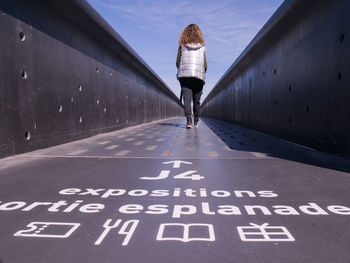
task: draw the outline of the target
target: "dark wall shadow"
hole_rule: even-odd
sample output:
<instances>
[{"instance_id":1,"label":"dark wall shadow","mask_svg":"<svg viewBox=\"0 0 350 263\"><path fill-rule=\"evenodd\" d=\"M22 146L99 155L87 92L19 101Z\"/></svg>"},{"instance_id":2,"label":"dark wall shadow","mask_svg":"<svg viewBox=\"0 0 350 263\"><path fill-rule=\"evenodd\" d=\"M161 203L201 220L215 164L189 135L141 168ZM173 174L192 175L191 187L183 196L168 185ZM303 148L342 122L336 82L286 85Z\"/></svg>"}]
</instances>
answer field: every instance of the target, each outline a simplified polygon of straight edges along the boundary
<instances>
[{"instance_id":1,"label":"dark wall shadow","mask_svg":"<svg viewBox=\"0 0 350 263\"><path fill-rule=\"evenodd\" d=\"M242 127L234 124L219 120L210 118L202 118L203 122L218 136L224 141L227 146L236 151L242 151L262 153L266 154L268 156L321 167L344 172L350 173L350 160L338 155L322 152L300 145L269 135L253 130Z\"/></svg>"}]
</instances>

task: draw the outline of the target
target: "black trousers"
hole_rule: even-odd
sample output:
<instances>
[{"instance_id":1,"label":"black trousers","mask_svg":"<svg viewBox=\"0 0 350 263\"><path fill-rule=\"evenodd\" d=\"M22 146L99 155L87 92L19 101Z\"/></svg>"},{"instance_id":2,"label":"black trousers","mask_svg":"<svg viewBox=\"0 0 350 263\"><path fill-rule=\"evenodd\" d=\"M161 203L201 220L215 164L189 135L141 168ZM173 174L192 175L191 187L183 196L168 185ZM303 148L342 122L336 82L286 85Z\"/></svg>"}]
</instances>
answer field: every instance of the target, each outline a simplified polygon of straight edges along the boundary
<instances>
[{"instance_id":1,"label":"black trousers","mask_svg":"<svg viewBox=\"0 0 350 263\"><path fill-rule=\"evenodd\" d=\"M184 100L184 104L185 114L187 121L187 123L192 123L191 110L191 101L193 101L193 106L194 122L197 122L199 120L200 110L200 100L202 93L204 83L202 80L192 77L188 77L190 78L181 78L179 79L181 87Z\"/></svg>"}]
</instances>

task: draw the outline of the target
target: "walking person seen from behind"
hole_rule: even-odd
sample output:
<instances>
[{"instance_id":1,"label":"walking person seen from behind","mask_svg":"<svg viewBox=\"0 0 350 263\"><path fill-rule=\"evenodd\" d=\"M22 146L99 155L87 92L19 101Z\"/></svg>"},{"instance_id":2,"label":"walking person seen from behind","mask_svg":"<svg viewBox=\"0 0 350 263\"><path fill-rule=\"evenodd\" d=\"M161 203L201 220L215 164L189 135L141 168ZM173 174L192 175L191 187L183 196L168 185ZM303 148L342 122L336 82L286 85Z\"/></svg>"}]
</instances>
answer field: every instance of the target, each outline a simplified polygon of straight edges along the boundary
<instances>
[{"instance_id":1,"label":"walking person seen from behind","mask_svg":"<svg viewBox=\"0 0 350 263\"><path fill-rule=\"evenodd\" d=\"M194 125L199 126L200 100L205 80L205 75L207 68L207 63L205 53L205 47L202 33L196 24L190 24L183 31L180 36L176 65L178 69L177 77L180 83L184 101L185 116L187 120L186 128L190 129L192 126L191 101L193 101L193 107Z\"/></svg>"}]
</instances>

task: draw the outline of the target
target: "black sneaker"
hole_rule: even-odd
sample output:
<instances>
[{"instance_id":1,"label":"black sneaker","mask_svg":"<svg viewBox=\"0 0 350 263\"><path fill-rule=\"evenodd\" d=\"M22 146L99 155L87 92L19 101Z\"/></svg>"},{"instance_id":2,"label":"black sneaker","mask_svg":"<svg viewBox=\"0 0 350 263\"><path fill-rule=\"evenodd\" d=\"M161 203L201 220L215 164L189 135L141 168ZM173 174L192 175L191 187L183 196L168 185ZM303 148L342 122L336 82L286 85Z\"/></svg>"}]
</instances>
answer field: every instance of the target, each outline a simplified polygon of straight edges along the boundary
<instances>
[{"instance_id":1,"label":"black sneaker","mask_svg":"<svg viewBox=\"0 0 350 263\"><path fill-rule=\"evenodd\" d=\"M194 122L194 126L197 127L199 126L200 121L199 120Z\"/></svg>"},{"instance_id":2,"label":"black sneaker","mask_svg":"<svg viewBox=\"0 0 350 263\"><path fill-rule=\"evenodd\" d=\"M187 129L191 129L192 128L192 124L191 123L187 123L186 128Z\"/></svg>"}]
</instances>

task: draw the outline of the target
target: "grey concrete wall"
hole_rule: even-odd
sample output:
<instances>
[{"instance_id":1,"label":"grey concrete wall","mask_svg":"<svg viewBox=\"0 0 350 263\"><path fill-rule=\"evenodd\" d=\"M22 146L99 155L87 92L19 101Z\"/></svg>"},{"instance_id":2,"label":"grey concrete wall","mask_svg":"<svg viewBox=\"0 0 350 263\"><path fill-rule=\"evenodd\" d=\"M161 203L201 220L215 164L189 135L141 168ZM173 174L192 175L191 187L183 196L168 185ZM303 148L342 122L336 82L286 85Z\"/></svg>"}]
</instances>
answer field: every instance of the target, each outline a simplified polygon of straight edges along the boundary
<instances>
[{"instance_id":1,"label":"grey concrete wall","mask_svg":"<svg viewBox=\"0 0 350 263\"><path fill-rule=\"evenodd\" d=\"M221 119L254 129L272 134L323 150L349 154L350 150L350 23L349 15L350 1L346 0L286 0L219 81L203 103L203 115Z\"/></svg>"},{"instance_id":2,"label":"grey concrete wall","mask_svg":"<svg viewBox=\"0 0 350 263\"><path fill-rule=\"evenodd\" d=\"M178 99L149 67L86 1L52 0L1 0L0 5L0 30L1 34L0 49L0 156L5 156L78 139L128 126L184 114Z\"/></svg>"}]
</instances>

